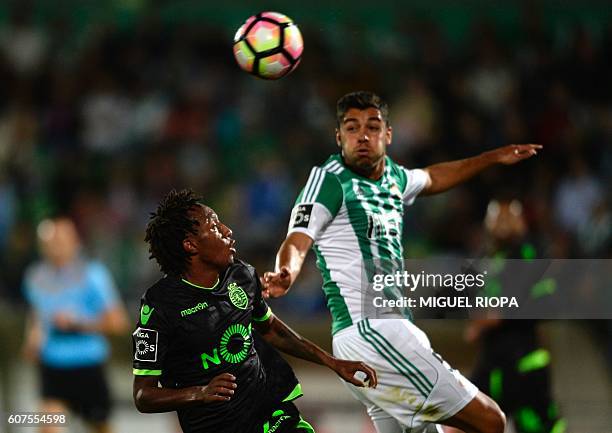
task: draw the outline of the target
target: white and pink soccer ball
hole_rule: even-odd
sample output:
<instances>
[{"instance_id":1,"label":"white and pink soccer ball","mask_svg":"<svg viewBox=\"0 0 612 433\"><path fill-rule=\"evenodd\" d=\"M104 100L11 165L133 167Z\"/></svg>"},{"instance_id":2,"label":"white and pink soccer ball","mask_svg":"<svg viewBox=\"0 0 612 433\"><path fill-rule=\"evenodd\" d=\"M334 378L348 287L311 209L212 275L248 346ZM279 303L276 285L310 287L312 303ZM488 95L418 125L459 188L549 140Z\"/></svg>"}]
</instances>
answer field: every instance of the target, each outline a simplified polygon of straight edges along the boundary
<instances>
[{"instance_id":1,"label":"white and pink soccer ball","mask_svg":"<svg viewBox=\"0 0 612 433\"><path fill-rule=\"evenodd\" d=\"M303 50L303 41L302 36L298 28L289 17L277 12L262 12L247 19L245 23L239 28L235 35L233 49L234 55L240 67L247 72L260 78L269 79L278 79L288 74L295 69L300 62Z\"/></svg>"}]
</instances>

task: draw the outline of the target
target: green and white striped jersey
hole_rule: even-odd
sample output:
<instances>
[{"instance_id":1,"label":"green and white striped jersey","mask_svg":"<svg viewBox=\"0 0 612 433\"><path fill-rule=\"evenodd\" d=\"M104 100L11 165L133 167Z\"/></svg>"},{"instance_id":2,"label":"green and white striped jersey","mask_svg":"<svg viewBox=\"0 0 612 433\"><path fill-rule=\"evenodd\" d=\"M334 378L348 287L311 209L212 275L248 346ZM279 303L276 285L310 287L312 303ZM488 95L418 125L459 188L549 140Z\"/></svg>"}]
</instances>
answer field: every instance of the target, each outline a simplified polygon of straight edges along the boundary
<instances>
[{"instance_id":1,"label":"green and white striped jersey","mask_svg":"<svg viewBox=\"0 0 612 433\"><path fill-rule=\"evenodd\" d=\"M386 157L384 174L379 180L374 181L356 174L345 165L340 155L336 154L330 157L322 166L313 168L306 184L296 201L291 218L289 232L303 232L314 240L314 248L317 258L317 266L323 275L323 288L332 318L332 334L362 319L361 311L362 293L361 273L364 262L372 260L403 260L402 235L404 206L411 204L430 179L425 171L418 169L408 170Z\"/></svg>"}]
</instances>

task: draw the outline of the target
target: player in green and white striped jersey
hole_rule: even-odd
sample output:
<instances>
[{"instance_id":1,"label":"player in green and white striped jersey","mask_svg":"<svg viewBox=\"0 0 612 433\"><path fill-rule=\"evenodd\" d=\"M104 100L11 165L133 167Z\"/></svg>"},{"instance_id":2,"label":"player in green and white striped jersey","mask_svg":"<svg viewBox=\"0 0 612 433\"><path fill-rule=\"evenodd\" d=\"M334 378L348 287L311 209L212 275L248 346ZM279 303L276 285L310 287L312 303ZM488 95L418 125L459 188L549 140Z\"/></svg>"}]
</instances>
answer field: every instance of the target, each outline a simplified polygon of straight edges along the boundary
<instances>
[{"instance_id":1,"label":"player in green and white striped jersey","mask_svg":"<svg viewBox=\"0 0 612 433\"><path fill-rule=\"evenodd\" d=\"M388 122L388 107L381 98L371 92L354 92L338 100L336 141L342 153L331 156L322 166L313 168L292 212L288 235L278 251L275 271L263 274L264 294L271 297L283 296L298 276L308 250L313 246L324 282L323 288L332 317L333 348L336 355L347 359L360 358L373 366L379 374L379 386L375 389L349 388L356 397L364 403L379 433L424 432L432 422L462 428L465 432L487 433L504 433L505 417L497 405L433 352L426 335L409 320L403 319L392 320L367 317L362 309L362 269L367 261L401 262L403 255L401 238L404 206L412 204L417 196L440 193L458 185L494 164L513 164L536 154L539 145L511 145L496 149L471 158L433 165L423 169L407 169L393 162L386 154L386 147L391 143L392 129Z\"/></svg>"}]
</instances>

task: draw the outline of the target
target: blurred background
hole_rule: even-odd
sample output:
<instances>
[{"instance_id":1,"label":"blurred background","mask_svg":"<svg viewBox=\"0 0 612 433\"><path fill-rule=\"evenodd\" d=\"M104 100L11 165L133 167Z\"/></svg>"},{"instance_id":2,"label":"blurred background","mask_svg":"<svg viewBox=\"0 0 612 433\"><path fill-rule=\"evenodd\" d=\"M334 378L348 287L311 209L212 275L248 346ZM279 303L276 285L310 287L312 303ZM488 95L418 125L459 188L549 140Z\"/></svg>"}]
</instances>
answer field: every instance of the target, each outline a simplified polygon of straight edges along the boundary
<instances>
[{"instance_id":1,"label":"blurred background","mask_svg":"<svg viewBox=\"0 0 612 433\"><path fill-rule=\"evenodd\" d=\"M35 367L20 358L26 304L22 292L23 271L37 257L36 226L43 218L60 213L74 218L88 255L108 265L134 324L142 292L161 275L149 259L143 236L149 213L171 188L192 187L234 232L241 257L263 272L272 268L276 251L285 235L291 206L313 165L322 163L335 150L335 101L346 92L365 88L383 95L390 104L394 138L389 154L408 168L469 156L508 143L541 143L546 147L537 157L517 166L494 169L450 193L418 200L405 217L407 257L427 257L450 254L469 257L479 253L485 234L483 222L489 200L500 195L521 199L532 243L542 258L610 258L612 254L612 24L612 9L607 1L494 1L448 0L400 2L312 1L300 6L279 1L226 2L126 0L100 1L1 1L0 5L0 411L35 410L38 401ZM542 323L542 333L553 358L553 388L570 433L610 433L612 340L608 321ZM305 49L301 64L290 76L274 82L259 80L239 70L232 56L232 35L248 16L263 10L277 10L293 18L303 33ZM299 401L304 413L320 432L372 432L363 409L326 370L295 363L307 395ZM173 415L138 415L131 403L131 342L128 334L114 340L109 371L116 409L113 420L117 432L176 432ZM271 303L274 310L290 324L325 347L330 348L329 319L320 288L320 278L311 259L290 296ZM464 321L426 321L421 323L439 353L468 375L479 348L462 340Z\"/></svg>"}]
</instances>

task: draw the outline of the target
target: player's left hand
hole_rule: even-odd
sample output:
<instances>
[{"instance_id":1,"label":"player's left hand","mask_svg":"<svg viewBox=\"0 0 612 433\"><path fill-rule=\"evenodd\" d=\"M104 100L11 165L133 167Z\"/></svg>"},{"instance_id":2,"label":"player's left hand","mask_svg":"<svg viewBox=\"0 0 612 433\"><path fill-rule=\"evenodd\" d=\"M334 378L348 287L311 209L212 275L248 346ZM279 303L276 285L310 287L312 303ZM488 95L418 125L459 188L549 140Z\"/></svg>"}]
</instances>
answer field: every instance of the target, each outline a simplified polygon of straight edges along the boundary
<instances>
[{"instance_id":1,"label":"player's left hand","mask_svg":"<svg viewBox=\"0 0 612 433\"><path fill-rule=\"evenodd\" d=\"M359 361L353 361L337 359L335 357L332 368L336 373L346 381L358 387L368 387L375 388L377 385L377 376L375 370L373 369L363 362ZM356 378L355 376L358 371L366 375L363 381Z\"/></svg>"},{"instance_id":2,"label":"player's left hand","mask_svg":"<svg viewBox=\"0 0 612 433\"><path fill-rule=\"evenodd\" d=\"M493 154L497 162L506 165L511 165L534 156L537 155L537 151L543 148L543 146L539 144L511 144L491 151Z\"/></svg>"}]
</instances>

